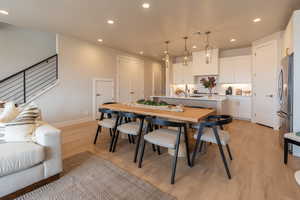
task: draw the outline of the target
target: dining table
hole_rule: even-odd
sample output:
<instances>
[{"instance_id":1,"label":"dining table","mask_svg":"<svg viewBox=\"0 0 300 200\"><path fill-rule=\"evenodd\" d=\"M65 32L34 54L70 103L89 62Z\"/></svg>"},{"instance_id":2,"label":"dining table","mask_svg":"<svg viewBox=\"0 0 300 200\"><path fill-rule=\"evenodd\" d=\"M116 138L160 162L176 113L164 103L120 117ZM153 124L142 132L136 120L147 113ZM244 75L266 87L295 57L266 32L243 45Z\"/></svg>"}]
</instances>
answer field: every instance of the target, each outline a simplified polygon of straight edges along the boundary
<instances>
[{"instance_id":1,"label":"dining table","mask_svg":"<svg viewBox=\"0 0 300 200\"><path fill-rule=\"evenodd\" d=\"M164 118L172 120L175 120L183 122L190 124L196 124L208 116L216 114L216 109L206 108L184 107L183 106L181 111L170 109L160 109L158 106L156 110L154 106L143 106L136 104L114 103L112 104L104 104L99 107L101 108L108 109L121 112L128 112L142 115L149 116ZM185 157L186 155L185 149L182 143L181 143L179 148L179 152L178 156L181 157ZM169 154L174 155L174 150L170 149L168 150Z\"/></svg>"},{"instance_id":2,"label":"dining table","mask_svg":"<svg viewBox=\"0 0 300 200\"><path fill-rule=\"evenodd\" d=\"M148 106L139 106L136 104L128 104L116 103L112 104L104 104L99 107L102 108L118 111L125 112L129 112L143 115L159 117L164 118L181 121L191 123L197 123L199 122L206 117L210 115L212 115L216 113L216 109L206 108L182 107L182 111L173 111L171 108L170 110L164 109L159 109L158 105L156 110L153 106L149 106L149 108L146 107Z\"/></svg>"}]
</instances>

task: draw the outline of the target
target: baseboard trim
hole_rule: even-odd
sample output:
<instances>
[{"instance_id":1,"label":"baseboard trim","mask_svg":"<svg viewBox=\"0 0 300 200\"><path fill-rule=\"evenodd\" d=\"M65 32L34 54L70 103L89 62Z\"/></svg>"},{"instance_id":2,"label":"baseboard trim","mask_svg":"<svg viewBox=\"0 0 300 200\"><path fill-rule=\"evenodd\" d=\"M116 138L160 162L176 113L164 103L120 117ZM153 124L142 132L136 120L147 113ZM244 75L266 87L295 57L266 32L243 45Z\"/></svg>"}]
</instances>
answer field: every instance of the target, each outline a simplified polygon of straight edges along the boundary
<instances>
[{"instance_id":1,"label":"baseboard trim","mask_svg":"<svg viewBox=\"0 0 300 200\"><path fill-rule=\"evenodd\" d=\"M248 121L253 123L251 119L247 118L239 117L233 117L233 119L238 120Z\"/></svg>"},{"instance_id":2,"label":"baseboard trim","mask_svg":"<svg viewBox=\"0 0 300 200\"><path fill-rule=\"evenodd\" d=\"M12 200L20 196L25 194L26 193L30 192L38 188L54 181L59 179L60 175L61 174L57 174L55 175L50 177L28 186L13 193L2 197L0 197L0 200Z\"/></svg>"},{"instance_id":3,"label":"baseboard trim","mask_svg":"<svg viewBox=\"0 0 300 200\"><path fill-rule=\"evenodd\" d=\"M60 128L62 127L69 126L81 123L89 122L91 121L95 121L91 118L93 117L87 117L83 118L72 120L60 122L54 123L50 123L55 127Z\"/></svg>"}]
</instances>

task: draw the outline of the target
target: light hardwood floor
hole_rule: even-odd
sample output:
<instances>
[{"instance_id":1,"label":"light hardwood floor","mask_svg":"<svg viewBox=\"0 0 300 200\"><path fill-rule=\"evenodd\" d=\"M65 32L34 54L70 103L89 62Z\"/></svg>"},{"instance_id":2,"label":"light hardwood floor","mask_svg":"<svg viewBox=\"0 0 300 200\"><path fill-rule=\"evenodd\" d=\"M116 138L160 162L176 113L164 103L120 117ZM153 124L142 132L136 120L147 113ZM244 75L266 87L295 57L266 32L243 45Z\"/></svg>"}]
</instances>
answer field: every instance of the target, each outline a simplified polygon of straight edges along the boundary
<instances>
[{"instance_id":1,"label":"light hardwood floor","mask_svg":"<svg viewBox=\"0 0 300 200\"><path fill-rule=\"evenodd\" d=\"M134 146L129 144L127 140L120 140L115 153L109 153L108 150L110 138L106 130L100 136L96 145L92 144L96 129L96 122L91 122L62 128L63 134L63 154L64 158L68 157L83 151L89 151L105 159L109 160L116 165L150 183L164 191L180 199L189 200L264 200L295 200L300 199L300 186L297 185L294 179L294 174L295 170L300 170L300 159L290 157L289 162L287 166L283 164L283 151L278 142L278 133L269 128L243 121L235 120L232 124L227 127L231 135L231 140L230 144L234 160L230 164L230 168L233 178L228 180L217 148L214 144L209 146L205 155L198 155L195 165L192 169L188 167L185 159L179 159L177 170L175 186L170 184L171 162L171 157L165 149L162 155L159 156L153 152L149 145L146 150L142 169L137 168L137 165L132 162L133 158Z\"/></svg>"}]
</instances>

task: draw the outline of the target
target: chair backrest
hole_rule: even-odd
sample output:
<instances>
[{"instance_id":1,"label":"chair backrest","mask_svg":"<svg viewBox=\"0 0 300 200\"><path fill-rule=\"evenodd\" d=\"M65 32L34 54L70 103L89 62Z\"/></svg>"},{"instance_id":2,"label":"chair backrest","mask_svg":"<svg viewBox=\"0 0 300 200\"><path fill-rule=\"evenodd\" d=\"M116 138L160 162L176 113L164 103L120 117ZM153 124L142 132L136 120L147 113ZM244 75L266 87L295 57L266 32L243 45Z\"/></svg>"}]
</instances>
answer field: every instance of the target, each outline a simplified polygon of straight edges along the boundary
<instances>
[{"instance_id":1,"label":"chair backrest","mask_svg":"<svg viewBox=\"0 0 300 200\"><path fill-rule=\"evenodd\" d=\"M232 116L228 115L213 115L209 116L202 122L195 126L193 127L198 129L202 126L203 127L210 127L210 128L218 126L222 129L223 129L223 125L225 125L231 123L233 119Z\"/></svg>"},{"instance_id":2,"label":"chair backrest","mask_svg":"<svg viewBox=\"0 0 300 200\"><path fill-rule=\"evenodd\" d=\"M205 109L209 109L209 108L201 106L190 106L186 105L183 107L194 108Z\"/></svg>"},{"instance_id":3,"label":"chair backrest","mask_svg":"<svg viewBox=\"0 0 300 200\"><path fill-rule=\"evenodd\" d=\"M133 113L125 112L120 112L120 117L131 118L129 119L134 119L138 118L141 119L146 118L144 117L146 116Z\"/></svg>"},{"instance_id":4,"label":"chair backrest","mask_svg":"<svg viewBox=\"0 0 300 200\"><path fill-rule=\"evenodd\" d=\"M117 111L112 110L104 108L99 108L99 112L101 113L110 114L119 114L119 112Z\"/></svg>"},{"instance_id":5,"label":"chair backrest","mask_svg":"<svg viewBox=\"0 0 300 200\"><path fill-rule=\"evenodd\" d=\"M108 118L112 118L113 114L114 115L118 117L119 117L119 112L117 111L112 110L104 108L99 108L99 113L101 113L100 118L100 120L103 120L105 117L105 113L107 117Z\"/></svg>"},{"instance_id":6,"label":"chair backrest","mask_svg":"<svg viewBox=\"0 0 300 200\"><path fill-rule=\"evenodd\" d=\"M103 105L116 104L118 102L105 102L107 103L103 103Z\"/></svg>"},{"instance_id":7,"label":"chair backrest","mask_svg":"<svg viewBox=\"0 0 300 200\"><path fill-rule=\"evenodd\" d=\"M170 121L166 119L157 118L147 117L146 120L150 122L154 125L163 126L173 127L177 127L179 128L185 126L185 123Z\"/></svg>"},{"instance_id":8,"label":"chair backrest","mask_svg":"<svg viewBox=\"0 0 300 200\"><path fill-rule=\"evenodd\" d=\"M206 126L221 126L231 123L233 119L232 116L228 115L210 115L212 116L208 116L205 120Z\"/></svg>"}]
</instances>

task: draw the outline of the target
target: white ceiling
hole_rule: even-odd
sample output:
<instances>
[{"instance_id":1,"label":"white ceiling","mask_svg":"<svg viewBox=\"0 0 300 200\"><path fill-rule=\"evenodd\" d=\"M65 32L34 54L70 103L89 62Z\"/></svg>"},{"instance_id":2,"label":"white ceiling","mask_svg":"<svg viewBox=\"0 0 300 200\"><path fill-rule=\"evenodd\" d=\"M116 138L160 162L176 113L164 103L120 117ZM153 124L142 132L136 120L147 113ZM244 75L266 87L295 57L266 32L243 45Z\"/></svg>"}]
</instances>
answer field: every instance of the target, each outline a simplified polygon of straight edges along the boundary
<instances>
[{"instance_id":1,"label":"white ceiling","mask_svg":"<svg viewBox=\"0 0 300 200\"><path fill-rule=\"evenodd\" d=\"M164 46L164 41L171 40L170 51L172 55L180 55L184 47L184 42L181 38L186 35L190 36L197 31L212 31L211 40L212 45L217 48L226 49L248 46L251 42L267 35L283 29L287 23L294 9L300 9L300 0L0 0L0 9L8 10L9 16L0 15L0 21L10 24L70 35L99 44L133 53L137 53L143 51L146 56L152 57L158 59L163 54ZM189 46L196 44L199 50L203 49L204 38L194 35L189 42ZM145 2L150 3L151 7L148 9L144 9L140 6ZM259 17L263 20L259 23L253 23L252 20ZM115 24L110 25L105 22L109 19L115 20ZM98 37L104 40L102 44L97 43ZM238 39L235 43L228 42L232 38Z\"/></svg>"}]
</instances>

